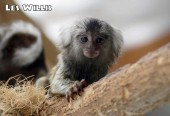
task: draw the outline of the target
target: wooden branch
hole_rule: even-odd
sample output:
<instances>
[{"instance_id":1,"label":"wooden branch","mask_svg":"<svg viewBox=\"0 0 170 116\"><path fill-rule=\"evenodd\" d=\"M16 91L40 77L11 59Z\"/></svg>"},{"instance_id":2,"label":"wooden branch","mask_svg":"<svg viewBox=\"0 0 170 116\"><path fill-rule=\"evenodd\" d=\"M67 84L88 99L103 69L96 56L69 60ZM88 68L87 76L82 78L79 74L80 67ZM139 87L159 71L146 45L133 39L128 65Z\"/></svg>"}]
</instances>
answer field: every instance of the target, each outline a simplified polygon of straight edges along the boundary
<instances>
[{"instance_id":1,"label":"wooden branch","mask_svg":"<svg viewBox=\"0 0 170 116\"><path fill-rule=\"evenodd\" d=\"M169 44L154 52L147 55L141 59L136 63L132 65L128 65L108 75L104 78L97 82L87 87L84 92L82 96L75 98L77 99L68 103L65 98L52 98L51 100L47 100L46 115L54 115L61 116L65 115L82 116L92 116L96 115L105 116L133 116L139 116L144 114L156 108L157 108L170 101L170 42ZM42 113L45 111L41 111Z\"/></svg>"}]
</instances>

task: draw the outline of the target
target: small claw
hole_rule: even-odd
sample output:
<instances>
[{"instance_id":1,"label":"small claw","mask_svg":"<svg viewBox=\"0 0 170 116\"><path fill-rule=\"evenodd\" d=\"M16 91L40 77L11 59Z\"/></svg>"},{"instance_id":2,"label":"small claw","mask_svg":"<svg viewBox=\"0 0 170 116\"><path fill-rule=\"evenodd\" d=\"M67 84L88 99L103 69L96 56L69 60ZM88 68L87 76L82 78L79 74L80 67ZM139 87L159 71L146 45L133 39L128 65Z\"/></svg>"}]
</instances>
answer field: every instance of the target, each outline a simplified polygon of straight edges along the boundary
<instances>
[{"instance_id":1,"label":"small claw","mask_svg":"<svg viewBox=\"0 0 170 116\"><path fill-rule=\"evenodd\" d=\"M87 83L85 79L82 79L80 82L82 86L83 84L83 87L86 87L87 85Z\"/></svg>"},{"instance_id":2,"label":"small claw","mask_svg":"<svg viewBox=\"0 0 170 116\"><path fill-rule=\"evenodd\" d=\"M76 83L76 95L77 93L80 97L80 90L81 92L80 84L78 83Z\"/></svg>"},{"instance_id":3,"label":"small claw","mask_svg":"<svg viewBox=\"0 0 170 116\"><path fill-rule=\"evenodd\" d=\"M74 91L76 94L79 90L79 84L78 82L75 84Z\"/></svg>"},{"instance_id":4,"label":"small claw","mask_svg":"<svg viewBox=\"0 0 170 116\"><path fill-rule=\"evenodd\" d=\"M86 83L85 79L82 79L79 83L79 88L78 86L79 90L78 93L79 97L81 94L80 93L84 91L84 87L88 86L87 85L87 81Z\"/></svg>"},{"instance_id":5,"label":"small claw","mask_svg":"<svg viewBox=\"0 0 170 116\"><path fill-rule=\"evenodd\" d=\"M71 93L70 97L73 101L74 99L74 95L75 94Z\"/></svg>"},{"instance_id":6,"label":"small claw","mask_svg":"<svg viewBox=\"0 0 170 116\"><path fill-rule=\"evenodd\" d=\"M80 95L81 91L78 91L77 93L80 97L81 95L81 93Z\"/></svg>"},{"instance_id":7,"label":"small claw","mask_svg":"<svg viewBox=\"0 0 170 116\"><path fill-rule=\"evenodd\" d=\"M87 82L84 80L86 79L82 79L80 82L80 87L82 92L85 90L83 88L87 86Z\"/></svg>"},{"instance_id":8,"label":"small claw","mask_svg":"<svg viewBox=\"0 0 170 116\"><path fill-rule=\"evenodd\" d=\"M83 92L83 87L81 83L79 86L79 93L82 92Z\"/></svg>"},{"instance_id":9,"label":"small claw","mask_svg":"<svg viewBox=\"0 0 170 116\"><path fill-rule=\"evenodd\" d=\"M82 95L79 93L83 92L83 88L87 86L87 81L86 83L85 79L83 79L79 82L77 81L73 87L69 88L68 92L66 94L66 98L69 103L71 99L74 100L74 95L77 94L80 96Z\"/></svg>"},{"instance_id":10,"label":"small claw","mask_svg":"<svg viewBox=\"0 0 170 116\"><path fill-rule=\"evenodd\" d=\"M68 91L66 95L67 100L69 103L71 98L72 99L74 100L73 91L73 87L71 87Z\"/></svg>"},{"instance_id":11,"label":"small claw","mask_svg":"<svg viewBox=\"0 0 170 116\"><path fill-rule=\"evenodd\" d=\"M70 102L70 100L67 92L66 97L67 101Z\"/></svg>"}]
</instances>

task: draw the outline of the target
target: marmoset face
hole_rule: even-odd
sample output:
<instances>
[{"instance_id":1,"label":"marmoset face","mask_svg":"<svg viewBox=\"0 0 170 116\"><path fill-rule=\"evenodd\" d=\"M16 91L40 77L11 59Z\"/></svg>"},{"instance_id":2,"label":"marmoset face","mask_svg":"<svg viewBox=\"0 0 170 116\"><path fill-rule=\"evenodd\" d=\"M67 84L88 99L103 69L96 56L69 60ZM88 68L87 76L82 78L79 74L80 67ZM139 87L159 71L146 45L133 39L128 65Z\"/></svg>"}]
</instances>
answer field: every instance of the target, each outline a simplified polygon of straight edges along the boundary
<instances>
[{"instance_id":1,"label":"marmoset face","mask_svg":"<svg viewBox=\"0 0 170 116\"><path fill-rule=\"evenodd\" d=\"M107 52L111 49L112 41L112 29L103 21L102 21L95 19L91 19L93 20L82 21L84 22L80 22L76 25L76 29L79 32L75 31L77 33L74 37L74 41L76 42L73 42L75 46L73 46L82 53L84 57L89 58L96 58L101 56L99 55L105 55L105 53L109 53Z\"/></svg>"},{"instance_id":2,"label":"marmoset face","mask_svg":"<svg viewBox=\"0 0 170 116\"><path fill-rule=\"evenodd\" d=\"M91 32L87 32L89 33L78 35L78 37L77 38L82 47L81 48L84 56L88 58L94 58L98 57L102 52L102 48L103 50L104 44L108 43L107 42L107 39L104 35L96 33Z\"/></svg>"}]
</instances>

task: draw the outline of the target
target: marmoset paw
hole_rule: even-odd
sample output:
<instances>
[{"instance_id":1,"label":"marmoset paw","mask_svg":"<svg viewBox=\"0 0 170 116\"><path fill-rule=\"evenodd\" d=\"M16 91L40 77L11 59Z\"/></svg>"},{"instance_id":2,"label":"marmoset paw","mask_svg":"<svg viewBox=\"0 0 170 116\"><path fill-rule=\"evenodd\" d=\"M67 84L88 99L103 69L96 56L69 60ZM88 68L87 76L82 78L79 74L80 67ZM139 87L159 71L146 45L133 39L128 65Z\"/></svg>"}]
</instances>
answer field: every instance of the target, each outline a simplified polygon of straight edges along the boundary
<instances>
[{"instance_id":1,"label":"marmoset paw","mask_svg":"<svg viewBox=\"0 0 170 116\"><path fill-rule=\"evenodd\" d=\"M80 97L80 93L83 92L84 87L88 86L87 85L87 81L86 83L85 79L80 80L82 81L76 81L74 85L68 89L67 93L66 94L67 101L70 102L71 99L74 100L74 95L78 94Z\"/></svg>"}]
</instances>

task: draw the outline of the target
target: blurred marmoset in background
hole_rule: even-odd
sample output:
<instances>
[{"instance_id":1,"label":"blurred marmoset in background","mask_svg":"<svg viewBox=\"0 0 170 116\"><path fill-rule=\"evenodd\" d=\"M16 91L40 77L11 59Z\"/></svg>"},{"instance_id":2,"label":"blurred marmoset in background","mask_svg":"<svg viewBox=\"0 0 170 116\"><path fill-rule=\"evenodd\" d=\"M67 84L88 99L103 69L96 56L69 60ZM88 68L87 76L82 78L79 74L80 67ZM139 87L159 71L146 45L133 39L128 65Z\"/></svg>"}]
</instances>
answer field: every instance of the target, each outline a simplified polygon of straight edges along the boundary
<instances>
[{"instance_id":1,"label":"blurred marmoset in background","mask_svg":"<svg viewBox=\"0 0 170 116\"><path fill-rule=\"evenodd\" d=\"M78 94L82 91L85 86L99 80L100 78L104 77L107 73L108 67L112 65L118 57L120 53L122 47L123 41L120 31L114 28L104 21L98 19L92 18L83 18L72 23L62 28L60 33L57 37L59 40L57 44L61 52L58 56L58 63L52 70L50 74L46 77L39 78L36 83L36 86L48 86L50 83L50 93L55 94L66 95L67 100L74 99L74 94Z\"/></svg>"},{"instance_id":2,"label":"blurred marmoset in background","mask_svg":"<svg viewBox=\"0 0 170 116\"><path fill-rule=\"evenodd\" d=\"M47 73L47 69L45 63L44 54L41 37L41 34L39 30L31 24L27 22L21 21L16 21L11 23L7 24L0 25L0 81L6 81L11 77L21 74L27 77L27 76L36 75L34 76L33 76L34 80L39 77L44 75ZM10 80L8 84L13 85L15 84L15 80L13 79L11 80Z\"/></svg>"}]
</instances>

